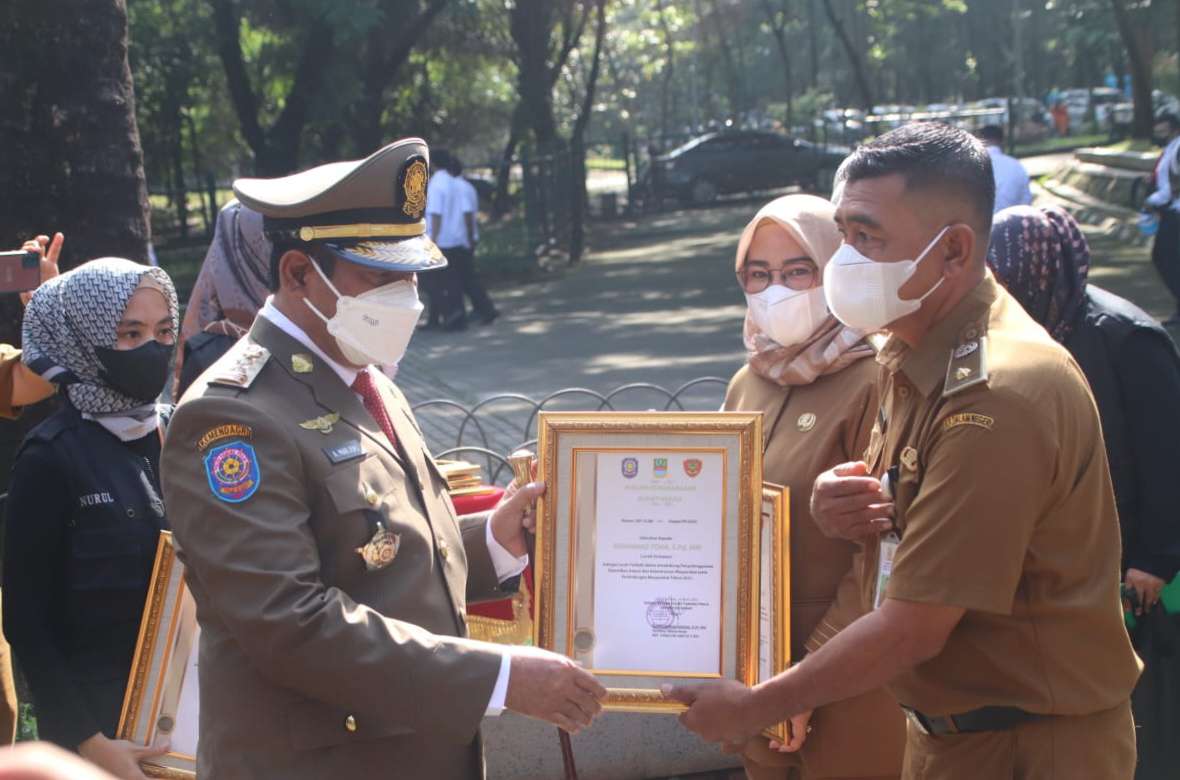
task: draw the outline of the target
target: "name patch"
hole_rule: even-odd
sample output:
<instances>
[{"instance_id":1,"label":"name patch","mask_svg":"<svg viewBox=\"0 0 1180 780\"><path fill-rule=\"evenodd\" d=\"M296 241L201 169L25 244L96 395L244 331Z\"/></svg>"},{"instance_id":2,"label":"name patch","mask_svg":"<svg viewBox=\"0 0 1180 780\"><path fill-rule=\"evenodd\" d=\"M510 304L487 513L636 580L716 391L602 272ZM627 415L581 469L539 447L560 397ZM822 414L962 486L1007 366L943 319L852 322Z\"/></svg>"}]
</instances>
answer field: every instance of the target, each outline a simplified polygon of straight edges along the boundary
<instances>
[{"instance_id":1,"label":"name patch","mask_svg":"<svg viewBox=\"0 0 1180 780\"><path fill-rule=\"evenodd\" d=\"M334 447L326 447L321 449L333 465L338 464L361 457L364 455L360 440L353 440Z\"/></svg>"},{"instance_id":2,"label":"name patch","mask_svg":"<svg viewBox=\"0 0 1180 780\"><path fill-rule=\"evenodd\" d=\"M215 427L204 434L198 441L197 445L198 451L203 451L215 442L223 439L236 438L252 438L252 427L239 424L226 424Z\"/></svg>"},{"instance_id":3,"label":"name patch","mask_svg":"<svg viewBox=\"0 0 1180 780\"><path fill-rule=\"evenodd\" d=\"M113 498L109 492L102 492L79 496L79 502L80 508L84 508L102 505L114 504L115 502Z\"/></svg>"},{"instance_id":4,"label":"name patch","mask_svg":"<svg viewBox=\"0 0 1180 780\"><path fill-rule=\"evenodd\" d=\"M975 413L960 413L949 416L942 421L942 430L947 431L954 428L965 425L970 425L983 428L987 430L992 430L995 422L993 417Z\"/></svg>"},{"instance_id":5,"label":"name patch","mask_svg":"<svg viewBox=\"0 0 1180 780\"><path fill-rule=\"evenodd\" d=\"M220 500L230 503L239 503L247 500L257 491L261 480L260 466L254 448L243 441L237 440L212 448L204 459L204 463L210 488L214 496Z\"/></svg>"}]
</instances>

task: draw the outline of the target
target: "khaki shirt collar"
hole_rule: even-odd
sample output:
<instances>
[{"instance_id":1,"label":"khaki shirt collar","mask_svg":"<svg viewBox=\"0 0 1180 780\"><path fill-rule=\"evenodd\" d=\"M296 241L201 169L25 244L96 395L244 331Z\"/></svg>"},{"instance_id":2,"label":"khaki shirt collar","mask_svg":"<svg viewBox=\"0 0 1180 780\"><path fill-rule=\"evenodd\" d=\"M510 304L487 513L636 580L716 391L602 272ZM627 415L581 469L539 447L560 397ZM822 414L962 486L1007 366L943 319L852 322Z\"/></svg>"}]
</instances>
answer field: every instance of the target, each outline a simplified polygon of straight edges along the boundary
<instances>
[{"instance_id":1,"label":"khaki shirt collar","mask_svg":"<svg viewBox=\"0 0 1180 780\"><path fill-rule=\"evenodd\" d=\"M1000 288L990 270L986 270L985 277L951 311L928 332L916 348L911 348L896 336L890 335L877 357L878 362L892 373L901 372L927 397L944 382L951 353L958 345L986 335L989 309L999 296Z\"/></svg>"}]
</instances>

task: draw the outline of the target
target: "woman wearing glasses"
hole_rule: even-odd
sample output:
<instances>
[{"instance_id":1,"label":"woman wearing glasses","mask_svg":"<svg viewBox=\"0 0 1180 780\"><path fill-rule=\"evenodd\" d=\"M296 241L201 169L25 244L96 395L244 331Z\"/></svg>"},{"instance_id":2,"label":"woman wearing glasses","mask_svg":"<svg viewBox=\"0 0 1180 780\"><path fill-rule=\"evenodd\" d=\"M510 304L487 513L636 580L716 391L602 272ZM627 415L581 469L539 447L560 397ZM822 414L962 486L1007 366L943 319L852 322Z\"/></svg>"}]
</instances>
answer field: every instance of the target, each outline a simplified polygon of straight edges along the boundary
<instances>
[{"instance_id":1,"label":"woman wearing glasses","mask_svg":"<svg viewBox=\"0 0 1180 780\"><path fill-rule=\"evenodd\" d=\"M878 408L874 351L861 334L840 324L828 311L822 289L822 270L841 242L834 221L834 208L828 201L810 195L789 195L772 201L755 215L741 235L736 256L736 272L749 307L743 328L748 360L731 381L724 406L725 410L764 412L764 479L790 487L791 617L791 661L797 663L861 615L861 558L854 544L825 537L811 519L808 502L815 477L838 464L860 460L869 440ZM793 718L788 743L780 745L759 739L746 749L745 765L752 779L895 778L901 774L905 721L895 701L882 690Z\"/></svg>"}]
</instances>

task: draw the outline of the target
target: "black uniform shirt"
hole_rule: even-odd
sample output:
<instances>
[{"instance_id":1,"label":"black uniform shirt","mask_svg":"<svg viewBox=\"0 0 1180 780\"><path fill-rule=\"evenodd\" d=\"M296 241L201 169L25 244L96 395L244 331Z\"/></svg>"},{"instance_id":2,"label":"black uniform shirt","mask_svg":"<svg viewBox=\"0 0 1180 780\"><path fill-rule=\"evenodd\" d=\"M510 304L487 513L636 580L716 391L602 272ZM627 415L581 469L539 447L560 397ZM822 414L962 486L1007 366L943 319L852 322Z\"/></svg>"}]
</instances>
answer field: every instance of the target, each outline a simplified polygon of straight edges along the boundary
<instances>
[{"instance_id":1,"label":"black uniform shirt","mask_svg":"<svg viewBox=\"0 0 1180 780\"><path fill-rule=\"evenodd\" d=\"M126 444L94 422L84 420L74 408L64 409L33 430L23 444L13 469L11 488L6 506L6 536L3 591L4 630L28 682L37 712L39 736L72 750L99 731L114 738L136 642L160 530L167 527L157 479L161 446L158 431Z\"/></svg>"}]
</instances>

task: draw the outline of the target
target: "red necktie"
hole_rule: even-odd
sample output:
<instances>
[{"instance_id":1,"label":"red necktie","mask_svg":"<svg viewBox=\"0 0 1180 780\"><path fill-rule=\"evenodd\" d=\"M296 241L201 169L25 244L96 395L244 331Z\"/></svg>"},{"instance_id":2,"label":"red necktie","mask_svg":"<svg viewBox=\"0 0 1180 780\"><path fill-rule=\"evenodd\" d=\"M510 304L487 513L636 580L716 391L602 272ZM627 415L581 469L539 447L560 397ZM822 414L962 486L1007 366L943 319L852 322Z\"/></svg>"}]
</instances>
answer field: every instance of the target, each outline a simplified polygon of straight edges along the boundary
<instances>
[{"instance_id":1,"label":"red necktie","mask_svg":"<svg viewBox=\"0 0 1180 780\"><path fill-rule=\"evenodd\" d=\"M369 372L367 369L359 371L351 387L354 392L361 396L364 407L378 424L387 437L392 446L396 449L398 440L387 411L382 401L378 390Z\"/></svg>"}]
</instances>

